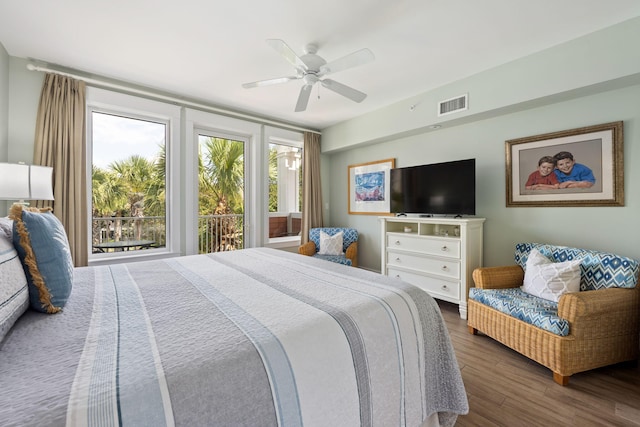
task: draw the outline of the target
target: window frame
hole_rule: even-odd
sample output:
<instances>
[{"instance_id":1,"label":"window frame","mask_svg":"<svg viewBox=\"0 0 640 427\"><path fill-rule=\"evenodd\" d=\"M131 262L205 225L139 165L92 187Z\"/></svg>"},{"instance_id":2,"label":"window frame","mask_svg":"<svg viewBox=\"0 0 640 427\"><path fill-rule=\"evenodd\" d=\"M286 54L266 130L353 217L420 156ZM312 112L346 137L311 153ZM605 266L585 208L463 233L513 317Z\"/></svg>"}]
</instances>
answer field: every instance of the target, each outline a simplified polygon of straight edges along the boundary
<instances>
[{"instance_id":1,"label":"window frame","mask_svg":"<svg viewBox=\"0 0 640 427\"><path fill-rule=\"evenodd\" d=\"M229 139L243 141L245 145L245 185L244 192L245 210L244 227L245 231L244 248L258 247L262 245L261 234L261 223L258 219L261 214L260 184L262 173L260 162L254 159L261 157L258 148L262 133L262 125L256 123L199 110L184 108L184 136L183 153L185 161L184 175L184 190L185 222L183 230L186 255L197 254L198 250L197 231L198 215L197 211L199 190L198 185L198 135L202 132Z\"/></svg>"},{"instance_id":2,"label":"window frame","mask_svg":"<svg viewBox=\"0 0 640 427\"><path fill-rule=\"evenodd\" d=\"M270 238L269 235L269 171L269 144L275 144L289 146L299 148L301 153L301 161L300 166L302 169L304 162L304 133L270 126L265 126L264 133L264 148L263 152L264 182L266 183L264 193L265 202L263 208L265 212L263 226L263 237L266 247L281 248L299 246L301 241L301 236L291 236Z\"/></svg>"},{"instance_id":3,"label":"window frame","mask_svg":"<svg viewBox=\"0 0 640 427\"><path fill-rule=\"evenodd\" d=\"M180 172L181 156L180 147L181 111L180 107L162 102L93 87L87 87L86 98L86 136L87 196L91 197L92 191L93 142L92 137L93 131L92 112L105 113L133 119L142 120L165 124L166 181L165 185L166 197L165 206L166 246L162 248L153 248L142 251L128 251L99 254L88 253L88 265L98 265L179 256L181 252L181 221L180 198L178 190L180 186ZM87 232L88 248L92 247L92 221L88 220ZM92 218L92 207L89 199L87 206L87 218Z\"/></svg>"}]
</instances>

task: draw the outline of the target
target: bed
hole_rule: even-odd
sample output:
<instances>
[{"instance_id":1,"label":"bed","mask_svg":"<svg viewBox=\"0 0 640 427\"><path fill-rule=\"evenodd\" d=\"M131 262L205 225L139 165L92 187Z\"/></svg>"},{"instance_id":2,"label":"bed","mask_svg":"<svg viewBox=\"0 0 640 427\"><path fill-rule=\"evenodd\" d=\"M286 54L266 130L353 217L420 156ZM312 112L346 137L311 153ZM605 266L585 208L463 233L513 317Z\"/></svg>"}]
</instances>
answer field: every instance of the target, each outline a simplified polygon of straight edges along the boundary
<instances>
[{"instance_id":1,"label":"bed","mask_svg":"<svg viewBox=\"0 0 640 427\"><path fill-rule=\"evenodd\" d=\"M173 426L389 426L454 425L457 415L468 412L466 395L453 349L437 304L429 295L410 285L379 274L274 249L258 248L230 252L74 269L72 292L62 312L51 315L29 310L19 318L0 345L0 418L2 426Z\"/></svg>"}]
</instances>

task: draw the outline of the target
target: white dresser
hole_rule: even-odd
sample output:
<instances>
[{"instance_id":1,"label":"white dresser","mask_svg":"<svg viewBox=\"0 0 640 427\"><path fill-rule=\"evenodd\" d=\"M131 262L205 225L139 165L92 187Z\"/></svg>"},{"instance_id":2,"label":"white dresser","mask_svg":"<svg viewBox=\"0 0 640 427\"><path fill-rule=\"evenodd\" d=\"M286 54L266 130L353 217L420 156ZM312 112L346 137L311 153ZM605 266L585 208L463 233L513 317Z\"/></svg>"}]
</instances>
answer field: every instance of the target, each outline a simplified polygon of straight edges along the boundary
<instances>
[{"instance_id":1,"label":"white dresser","mask_svg":"<svg viewBox=\"0 0 640 427\"><path fill-rule=\"evenodd\" d=\"M381 265L383 274L393 277L397 277L426 291L433 297L458 304L461 318L466 319L467 313L467 300L469 287L473 284L472 273L475 268L482 266L483 256L483 228L484 218L408 217L380 217L381 227L382 256Z\"/></svg>"}]
</instances>

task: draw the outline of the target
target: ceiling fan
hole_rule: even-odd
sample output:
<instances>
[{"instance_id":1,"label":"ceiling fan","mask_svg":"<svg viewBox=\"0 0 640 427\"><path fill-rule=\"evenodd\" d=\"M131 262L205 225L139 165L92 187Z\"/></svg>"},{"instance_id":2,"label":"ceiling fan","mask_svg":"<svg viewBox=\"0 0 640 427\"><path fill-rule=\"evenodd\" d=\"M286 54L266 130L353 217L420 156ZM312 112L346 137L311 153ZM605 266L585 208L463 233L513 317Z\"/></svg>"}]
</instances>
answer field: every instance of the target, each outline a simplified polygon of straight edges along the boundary
<instances>
[{"instance_id":1,"label":"ceiling fan","mask_svg":"<svg viewBox=\"0 0 640 427\"><path fill-rule=\"evenodd\" d=\"M358 103L363 101L367 95L362 92L331 79L323 78L324 76L373 61L375 57L369 49L365 48L352 53L328 63L316 53L319 48L314 44L308 44L304 50L304 55L299 56L283 41L279 39L268 39L267 43L278 52L296 68L296 75L258 81L242 84L243 88L251 88L283 83L293 80L302 80L304 84L301 89L294 112L306 111L312 87L319 82L324 87Z\"/></svg>"}]
</instances>

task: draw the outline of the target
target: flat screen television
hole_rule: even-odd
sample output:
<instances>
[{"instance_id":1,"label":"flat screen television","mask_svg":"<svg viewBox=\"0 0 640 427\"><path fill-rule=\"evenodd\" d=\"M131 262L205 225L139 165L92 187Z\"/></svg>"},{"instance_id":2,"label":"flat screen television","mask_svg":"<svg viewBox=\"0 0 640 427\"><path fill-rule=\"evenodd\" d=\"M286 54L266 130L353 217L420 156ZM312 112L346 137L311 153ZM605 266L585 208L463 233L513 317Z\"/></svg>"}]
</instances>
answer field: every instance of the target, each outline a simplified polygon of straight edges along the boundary
<instances>
[{"instance_id":1,"label":"flat screen television","mask_svg":"<svg viewBox=\"0 0 640 427\"><path fill-rule=\"evenodd\" d=\"M435 215L475 215L475 159L463 160L391 169L390 174L390 207L392 213Z\"/></svg>"}]
</instances>

